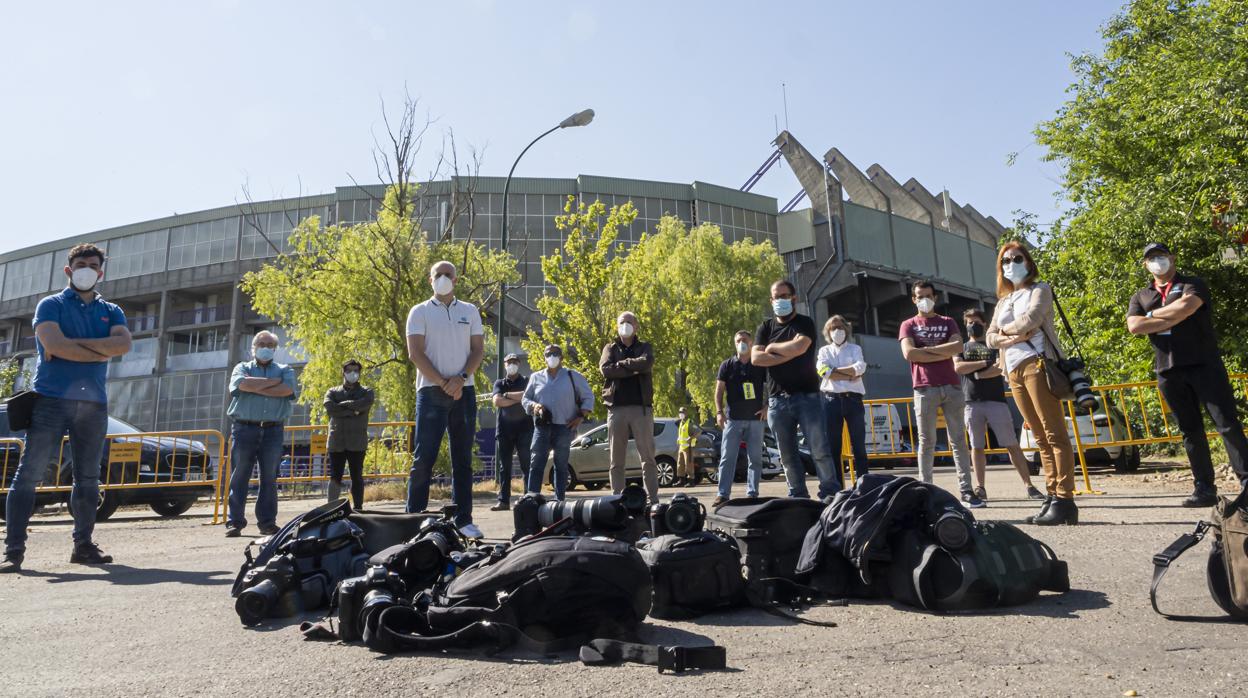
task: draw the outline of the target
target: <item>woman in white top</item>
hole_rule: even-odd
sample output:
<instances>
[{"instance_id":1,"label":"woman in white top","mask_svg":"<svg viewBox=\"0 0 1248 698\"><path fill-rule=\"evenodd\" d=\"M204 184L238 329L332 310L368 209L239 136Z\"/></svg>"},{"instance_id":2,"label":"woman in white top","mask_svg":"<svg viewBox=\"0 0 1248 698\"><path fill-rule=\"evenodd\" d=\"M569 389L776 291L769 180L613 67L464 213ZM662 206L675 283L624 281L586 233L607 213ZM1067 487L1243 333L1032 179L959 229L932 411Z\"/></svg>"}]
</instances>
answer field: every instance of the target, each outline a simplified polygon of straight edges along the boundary
<instances>
[{"instance_id":1,"label":"woman in white top","mask_svg":"<svg viewBox=\"0 0 1248 698\"><path fill-rule=\"evenodd\" d=\"M846 425L850 440L856 477L861 477L869 471L865 439L865 407L863 403L865 388L862 378L867 368L860 346L849 341L851 324L841 315L832 315L824 325L823 334L828 343L819 349L817 357L817 369L821 377L821 391L833 461L840 468L842 453L842 423Z\"/></svg>"},{"instance_id":2,"label":"woman in white top","mask_svg":"<svg viewBox=\"0 0 1248 698\"><path fill-rule=\"evenodd\" d=\"M986 337L988 346L1001 350L1001 366L1008 376L1015 402L1035 439L1046 480L1047 498L1039 514L1027 518L1027 522L1039 525L1078 524L1078 510L1074 501L1074 456L1062 403L1049 388L1045 364L1062 359L1053 324L1053 294L1050 286L1038 280L1037 268L1028 250L1017 242L1009 242L1002 247L998 255L997 284L998 301Z\"/></svg>"}]
</instances>

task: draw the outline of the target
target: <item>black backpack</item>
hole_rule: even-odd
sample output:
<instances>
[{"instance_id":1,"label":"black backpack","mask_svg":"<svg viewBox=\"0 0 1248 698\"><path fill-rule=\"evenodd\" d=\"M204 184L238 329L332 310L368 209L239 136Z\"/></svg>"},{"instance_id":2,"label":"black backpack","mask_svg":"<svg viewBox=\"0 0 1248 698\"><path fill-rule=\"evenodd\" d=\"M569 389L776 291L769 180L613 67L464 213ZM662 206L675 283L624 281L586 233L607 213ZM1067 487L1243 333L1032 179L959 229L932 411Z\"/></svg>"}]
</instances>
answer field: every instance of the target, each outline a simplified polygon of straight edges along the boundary
<instances>
[{"instance_id":1,"label":"black backpack","mask_svg":"<svg viewBox=\"0 0 1248 698\"><path fill-rule=\"evenodd\" d=\"M824 505L815 499L766 497L732 499L707 515L706 527L713 531L719 531L734 539L742 555L742 568L747 586L751 593L767 598L776 592L773 580L801 582L795 570L807 531L816 523Z\"/></svg>"},{"instance_id":2,"label":"black backpack","mask_svg":"<svg viewBox=\"0 0 1248 698\"><path fill-rule=\"evenodd\" d=\"M630 545L607 537L542 537L520 543L460 572L445 588L419 595L411 605L397 605L384 610L362 630L365 643L371 648L384 653L482 647L498 650L517 643L525 649L546 653L575 647L592 638L631 636L648 613L651 602L650 574L637 550Z\"/></svg>"},{"instance_id":3,"label":"black backpack","mask_svg":"<svg viewBox=\"0 0 1248 698\"><path fill-rule=\"evenodd\" d=\"M650 572L653 594L650 616L662 619L688 619L723 608L738 606L745 602L745 585L741 570L740 554L734 541L723 533L699 532L688 536L666 535L641 541L637 547Z\"/></svg>"}]
</instances>

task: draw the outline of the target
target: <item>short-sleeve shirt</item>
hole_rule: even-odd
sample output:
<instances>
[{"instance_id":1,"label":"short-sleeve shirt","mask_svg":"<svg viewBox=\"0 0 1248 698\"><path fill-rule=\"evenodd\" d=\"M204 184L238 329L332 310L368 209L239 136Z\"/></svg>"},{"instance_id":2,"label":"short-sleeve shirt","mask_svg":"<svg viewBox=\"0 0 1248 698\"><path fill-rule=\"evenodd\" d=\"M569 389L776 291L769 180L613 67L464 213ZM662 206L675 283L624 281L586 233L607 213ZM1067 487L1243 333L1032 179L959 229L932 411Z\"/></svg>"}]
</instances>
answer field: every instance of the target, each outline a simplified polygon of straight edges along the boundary
<instances>
[{"instance_id":1,"label":"short-sleeve shirt","mask_svg":"<svg viewBox=\"0 0 1248 698\"><path fill-rule=\"evenodd\" d=\"M1003 376L979 379L972 374L960 375L965 402L1006 402L1005 385ZM969 341L964 344L964 350L960 358L965 361L991 361L993 352L983 342Z\"/></svg>"},{"instance_id":2,"label":"short-sleeve shirt","mask_svg":"<svg viewBox=\"0 0 1248 698\"><path fill-rule=\"evenodd\" d=\"M505 393L519 392L523 393L527 386L528 378L518 373L514 378L506 378L495 380L493 395L501 395ZM515 403L517 404L502 408L499 412L499 421L511 424L516 424L520 423L531 424L531 419L525 412L521 402Z\"/></svg>"},{"instance_id":3,"label":"short-sleeve shirt","mask_svg":"<svg viewBox=\"0 0 1248 698\"><path fill-rule=\"evenodd\" d=\"M85 304L78 293L71 288L66 288L63 292L43 298L37 306L32 324L36 328L43 322L56 322L65 337L72 339L96 339L109 337L113 326L127 324L124 312L115 304L106 301L97 293L91 302ZM37 362L35 373L34 389L38 394L55 398L103 403L107 403L106 380L108 362L78 362L55 356L49 360L36 334Z\"/></svg>"},{"instance_id":4,"label":"short-sleeve shirt","mask_svg":"<svg viewBox=\"0 0 1248 698\"><path fill-rule=\"evenodd\" d=\"M735 356L723 361L718 371L717 380L725 382L725 399L728 408L727 413L728 418L734 420L751 420L758 419L757 414L763 407L763 391L766 379L766 369L741 361L739 357Z\"/></svg>"},{"instance_id":5,"label":"short-sleeve shirt","mask_svg":"<svg viewBox=\"0 0 1248 698\"><path fill-rule=\"evenodd\" d=\"M776 397L819 392L820 379L816 367L816 350L817 335L814 322L809 316L796 314L788 323L780 323L776 318L769 318L760 325L755 334L755 346L764 347L773 343L789 341L801 336L809 337L810 342L806 350L800 355L778 365L767 367L767 384L770 397Z\"/></svg>"},{"instance_id":6,"label":"short-sleeve shirt","mask_svg":"<svg viewBox=\"0 0 1248 698\"><path fill-rule=\"evenodd\" d=\"M406 336L421 335L425 337L425 354L439 374L447 378L457 376L464 372L471 347L471 336L483 336L481 317L476 305L455 299L447 306L434 297L414 306L408 314ZM436 385L418 371L417 390Z\"/></svg>"},{"instance_id":7,"label":"short-sleeve shirt","mask_svg":"<svg viewBox=\"0 0 1248 698\"><path fill-rule=\"evenodd\" d=\"M924 317L916 315L904 321L901 325L899 333L899 341L909 337L916 348L932 347L947 343L960 335L959 327L953 319L945 316L935 315L931 317ZM912 383L914 388L949 386L960 386L960 380L951 359L928 363L911 362Z\"/></svg>"},{"instance_id":8,"label":"short-sleeve shirt","mask_svg":"<svg viewBox=\"0 0 1248 698\"><path fill-rule=\"evenodd\" d=\"M293 403L298 395L298 388L294 370L290 366L272 361L262 365L258 361L253 360L238 363L233 369L229 383L230 402L227 408L227 416L236 421L263 422L284 421L290 416ZM250 377L273 379L278 378L292 389L292 393L284 397L273 397L242 391L239 386L245 378Z\"/></svg>"},{"instance_id":9,"label":"short-sleeve shirt","mask_svg":"<svg viewBox=\"0 0 1248 698\"><path fill-rule=\"evenodd\" d=\"M1168 334L1149 334L1148 338L1155 352L1154 368L1158 374L1172 368L1203 365L1220 361L1215 330L1212 321L1212 303L1208 288L1202 278L1175 273L1168 288L1164 285L1159 289L1154 283L1136 292L1130 302L1128 316L1145 316L1149 312L1160 308L1188 295L1195 295L1202 300L1201 306L1190 316L1170 329ZM1167 293L1163 300L1162 294L1163 290Z\"/></svg>"}]
</instances>

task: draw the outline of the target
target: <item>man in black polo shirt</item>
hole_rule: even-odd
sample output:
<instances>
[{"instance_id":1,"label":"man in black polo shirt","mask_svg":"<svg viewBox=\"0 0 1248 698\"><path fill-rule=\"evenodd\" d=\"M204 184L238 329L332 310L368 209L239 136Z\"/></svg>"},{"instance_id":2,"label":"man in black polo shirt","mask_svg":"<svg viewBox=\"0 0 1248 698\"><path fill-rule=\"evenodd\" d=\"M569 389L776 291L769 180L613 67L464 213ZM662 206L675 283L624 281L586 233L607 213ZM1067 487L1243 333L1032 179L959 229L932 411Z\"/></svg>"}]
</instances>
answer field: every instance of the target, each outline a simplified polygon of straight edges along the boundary
<instances>
[{"instance_id":1,"label":"man in black polo shirt","mask_svg":"<svg viewBox=\"0 0 1248 698\"><path fill-rule=\"evenodd\" d=\"M717 410L716 421L722 432L718 495L711 506L718 506L729 500L736 471L736 465L741 446L745 444L748 466L746 485L747 498L758 497L762 470L763 427L766 411L763 405L763 392L766 375L766 370L751 363L751 350L752 336L748 330L739 330L734 337L734 355L722 363L718 373L714 396Z\"/></svg>"},{"instance_id":2,"label":"man in black polo shirt","mask_svg":"<svg viewBox=\"0 0 1248 698\"><path fill-rule=\"evenodd\" d=\"M1143 251L1144 266L1153 277L1153 283L1133 294L1127 315L1127 326L1130 333L1148 336L1155 352L1155 365L1159 389L1177 419L1195 482L1194 493L1182 502L1185 507L1206 507L1216 503L1217 487L1201 407L1206 409L1224 442L1231 466L1242 483L1248 484L1248 442L1238 417L1233 390L1220 354L1212 321L1212 302L1207 286L1201 278L1177 273L1174 256L1163 243L1149 243Z\"/></svg>"},{"instance_id":3,"label":"man in black polo shirt","mask_svg":"<svg viewBox=\"0 0 1248 698\"><path fill-rule=\"evenodd\" d=\"M497 410L495 467L499 489L497 504L491 507L491 511L504 511L510 508L511 481L513 473L512 460L513 453L519 461L523 482L527 483L530 458L530 448L534 430L534 423L521 404L528 381L528 377L522 374L520 358L517 354L510 354L504 359L505 377L495 381L492 401Z\"/></svg>"},{"instance_id":4,"label":"man in black polo shirt","mask_svg":"<svg viewBox=\"0 0 1248 698\"><path fill-rule=\"evenodd\" d=\"M841 489L839 465L832 462L824 412L819 392L820 380L816 366L816 328L812 319L796 312L796 290L791 282L782 279L771 286L773 318L764 321L757 330L751 358L753 364L767 369L768 401L768 424L776 439L791 497L809 498L805 475L798 448L797 429L799 425L806 438L820 483L818 493L820 500L833 495Z\"/></svg>"}]
</instances>

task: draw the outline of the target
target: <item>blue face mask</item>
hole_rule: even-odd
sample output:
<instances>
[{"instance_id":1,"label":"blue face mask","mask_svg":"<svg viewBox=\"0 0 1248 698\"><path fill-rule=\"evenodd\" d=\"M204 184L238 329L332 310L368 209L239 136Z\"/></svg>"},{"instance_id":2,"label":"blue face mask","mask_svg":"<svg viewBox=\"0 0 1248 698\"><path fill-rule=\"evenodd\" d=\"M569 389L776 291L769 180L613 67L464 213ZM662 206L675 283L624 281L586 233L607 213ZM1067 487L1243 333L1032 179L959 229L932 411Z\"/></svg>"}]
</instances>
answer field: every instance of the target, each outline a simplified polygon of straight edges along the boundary
<instances>
[{"instance_id":1,"label":"blue face mask","mask_svg":"<svg viewBox=\"0 0 1248 698\"><path fill-rule=\"evenodd\" d=\"M793 307L791 299L772 299L772 309L776 317L786 317L793 312Z\"/></svg>"},{"instance_id":2,"label":"blue face mask","mask_svg":"<svg viewBox=\"0 0 1248 698\"><path fill-rule=\"evenodd\" d=\"M275 353L275 349L268 347L258 347L253 352L256 360L264 362L268 362L273 360Z\"/></svg>"}]
</instances>

